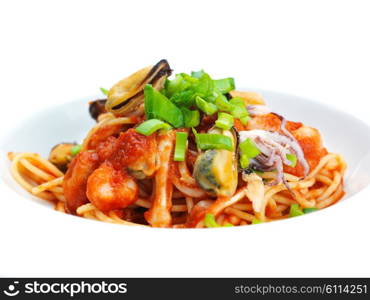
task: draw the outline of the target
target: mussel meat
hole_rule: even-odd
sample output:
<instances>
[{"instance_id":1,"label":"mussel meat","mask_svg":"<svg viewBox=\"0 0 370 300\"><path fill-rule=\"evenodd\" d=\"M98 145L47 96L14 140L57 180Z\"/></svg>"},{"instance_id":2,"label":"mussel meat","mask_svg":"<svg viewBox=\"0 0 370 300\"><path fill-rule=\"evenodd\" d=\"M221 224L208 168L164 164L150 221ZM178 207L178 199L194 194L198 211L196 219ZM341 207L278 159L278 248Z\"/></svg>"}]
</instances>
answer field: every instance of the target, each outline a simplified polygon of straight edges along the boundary
<instances>
[{"instance_id":1,"label":"mussel meat","mask_svg":"<svg viewBox=\"0 0 370 300\"><path fill-rule=\"evenodd\" d=\"M234 150L232 151L220 149L222 150L208 150L198 156L194 166L194 177L200 187L212 195L219 196L224 196L228 197L233 195L237 187L238 179L237 165L236 152L235 154L236 136L232 131L226 130L220 130L221 133L232 138L234 142ZM214 129L208 132L216 133Z\"/></svg>"}]
</instances>

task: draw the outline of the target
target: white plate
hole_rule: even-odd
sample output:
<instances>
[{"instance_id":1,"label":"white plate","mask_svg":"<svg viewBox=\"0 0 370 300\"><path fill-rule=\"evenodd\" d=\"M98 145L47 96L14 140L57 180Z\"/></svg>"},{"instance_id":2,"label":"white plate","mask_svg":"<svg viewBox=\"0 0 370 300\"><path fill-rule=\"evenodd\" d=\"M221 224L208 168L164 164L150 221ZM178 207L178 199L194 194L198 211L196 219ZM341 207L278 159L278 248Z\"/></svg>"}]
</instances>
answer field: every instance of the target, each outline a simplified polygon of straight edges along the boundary
<instances>
[{"instance_id":1,"label":"white plate","mask_svg":"<svg viewBox=\"0 0 370 300\"><path fill-rule=\"evenodd\" d=\"M283 115L290 120L299 121L319 129L323 136L328 150L342 154L348 164L345 186L346 194L345 200L327 209L299 218L253 226L207 230L181 230L134 228L92 221L56 212L44 201L31 196L17 185L10 175L6 152L11 151L39 152L45 157L52 146L60 142L81 141L94 123L88 115L86 102L94 97L57 106L34 115L27 120L19 122L19 127L10 131L0 142L1 176L3 182L0 186L1 198L0 207L2 214L0 229L5 242L0 249L0 275L77 276L272 276L339 276L345 264L346 275L370 275L368 255L369 248L365 236L370 221L366 219L366 211L370 206L366 199L369 195L370 173L370 128L356 118L318 102L310 101L299 97L272 92L260 91L273 111ZM349 253L356 253L351 262L342 258ZM352 267L355 261L361 266Z\"/></svg>"}]
</instances>

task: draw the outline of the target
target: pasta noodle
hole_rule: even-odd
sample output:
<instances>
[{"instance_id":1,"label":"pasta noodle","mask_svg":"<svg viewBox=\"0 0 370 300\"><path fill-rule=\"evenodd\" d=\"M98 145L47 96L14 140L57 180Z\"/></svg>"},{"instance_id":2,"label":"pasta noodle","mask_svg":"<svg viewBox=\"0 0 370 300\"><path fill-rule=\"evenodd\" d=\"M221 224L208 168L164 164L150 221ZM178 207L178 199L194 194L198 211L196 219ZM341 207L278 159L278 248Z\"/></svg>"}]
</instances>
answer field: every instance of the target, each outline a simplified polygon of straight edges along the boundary
<instances>
[{"instance_id":1,"label":"pasta noodle","mask_svg":"<svg viewBox=\"0 0 370 300\"><path fill-rule=\"evenodd\" d=\"M293 181L288 181L293 190L295 196L299 196L294 199L293 196L287 196L283 193L288 189L283 185L276 186L266 189L265 193L265 197L268 203L275 203L268 208L270 209L265 221L287 218L289 213L289 208L291 204L298 203L305 207L311 207L324 208L333 204L341 198L344 194L342 186L345 167L342 159L339 155L329 154L322 158L318 166L306 179L297 181L297 177L285 176ZM34 195L46 200L52 201L55 205L55 209L61 212L65 212L62 182L64 177L62 173L54 169L47 160L43 159L36 154L30 153L20 153L13 155L9 155L12 160L11 172L16 181L23 187ZM257 217L253 212L252 204L244 194L242 189L233 197L216 208L214 212L216 214L223 210L226 215L236 217L243 221L236 222L235 219L227 219L233 224L245 225L250 224ZM111 212L107 215L100 211L90 203L80 206L77 210L77 214L86 218L119 224L130 225L141 225L123 220L116 213ZM194 205L194 200L190 197L185 197L185 204L172 206L171 210L173 213L178 212L190 213ZM139 198L135 203L136 206L142 207L148 209L151 207L151 201ZM328 170L326 166L331 159L335 159L338 166L339 171ZM221 214L217 220L222 225L225 218L225 214ZM299 191L303 189L308 186L308 193L301 195ZM330 173L330 177L321 175L323 169ZM19 168L24 165L28 166L25 169ZM321 187L315 187L318 183ZM32 172L27 172L30 168Z\"/></svg>"},{"instance_id":2,"label":"pasta noodle","mask_svg":"<svg viewBox=\"0 0 370 300\"><path fill-rule=\"evenodd\" d=\"M343 181L346 165L344 159L338 154L328 152L323 146L319 130L295 122L287 121L280 115L270 112L259 95L254 93L234 91L229 79L224 79L220 86L227 102L227 97L238 97L226 104L225 111L217 116L212 102L208 103L201 98L192 108L182 107L183 113L166 98L171 92L163 83L171 71L166 61L161 61L153 67L143 69L113 86L101 112L97 113L97 108L90 105L90 112L98 122L87 134L81 145L66 144L58 149L51 149L58 164L51 159L47 160L34 153L9 153L12 176L19 185L33 195L53 203L55 210L84 218L122 225L176 228L193 228L249 225L261 222L268 222L291 217L293 208L299 209L301 214L312 209L322 209L334 204L344 196ZM149 95L156 95L156 101L162 101L160 109L148 101L149 108L143 105ZM184 125L185 112L200 120L189 127ZM232 115L233 110L227 110L228 105L239 105L238 112L246 115ZM182 79L191 78L191 84L197 83L202 71ZM185 143L180 144L180 137L186 137ZM147 117L156 113L159 117ZM180 111L181 118L174 113ZM228 92L223 90L230 85ZM181 121L182 125L175 125Z\"/></svg>"}]
</instances>

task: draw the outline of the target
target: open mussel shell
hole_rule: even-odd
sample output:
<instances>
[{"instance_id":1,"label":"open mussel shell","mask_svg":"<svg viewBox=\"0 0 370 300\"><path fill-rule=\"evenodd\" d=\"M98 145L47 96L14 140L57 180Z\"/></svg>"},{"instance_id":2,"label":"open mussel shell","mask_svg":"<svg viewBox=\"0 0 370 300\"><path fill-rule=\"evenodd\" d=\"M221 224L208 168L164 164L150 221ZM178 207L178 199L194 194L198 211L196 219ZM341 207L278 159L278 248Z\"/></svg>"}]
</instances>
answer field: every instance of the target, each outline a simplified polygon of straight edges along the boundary
<instances>
[{"instance_id":1,"label":"open mussel shell","mask_svg":"<svg viewBox=\"0 0 370 300\"><path fill-rule=\"evenodd\" d=\"M89 112L91 117L96 121L97 121L99 116L102 114L107 112L105 107L106 105L107 100L105 99L97 99L99 100L91 101L89 104Z\"/></svg>"},{"instance_id":2,"label":"open mussel shell","mask_svg":"<svg viewBox=\"0 0 370 300\"><path fill-rule=\"evenodd\" d=\"M151 84L155 89L159 90L163 88L166 78L171 75L172 71L167 61L164 59L159 61L156 65L146 67L136 72L115 84L109 91L106 106L106 110L113 113L117 116L132 116L144 114L144 109L143 105L144 101L144 92L143 90L146 84Z\"/></svg>"},{"instance_id":3,"label":"open mussel shell","mask_svg":"<svg viewBox=\"0 0 370 300\"><path fill-rule=\"evenodd\" d=\"M234 151L224 150L207 150L198 156L194 166L193 174L199 186L210 194L216 196L222 196L229 197L233 195L237 187L238 179L237 161L235 149L236 149L237 138L234 131L224 130L216 130L212 129L208 133L220 133L232 138L234 142Z\"/></svg>"},{"instance_id":4,"label":"open mussel shell","mask_svg":"<svg viewBox=\"0 0 370 300\"><path fill-rule=\"evenodd\" d=\"M71 151L74 146L76 146L76 143L62 143L55 145L51 150L49 156L49 161L55 165L59 169L63 172L66 172L67 168L73 157Z\"/></svg>"}]
</instances>

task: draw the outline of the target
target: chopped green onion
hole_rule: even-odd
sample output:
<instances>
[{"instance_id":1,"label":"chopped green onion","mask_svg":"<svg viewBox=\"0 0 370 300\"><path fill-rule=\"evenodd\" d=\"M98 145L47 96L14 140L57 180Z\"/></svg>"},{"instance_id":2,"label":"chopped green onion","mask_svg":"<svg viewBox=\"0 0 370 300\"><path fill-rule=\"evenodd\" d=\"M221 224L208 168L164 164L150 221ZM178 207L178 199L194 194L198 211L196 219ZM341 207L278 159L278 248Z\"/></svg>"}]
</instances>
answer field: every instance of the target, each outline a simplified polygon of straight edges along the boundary
<instances>
[{"instance_id":1,"label":"chopped green onion","mask_svg":"<svg viewBox=\"0 0 370 300\"><path fill-rule=\"evenodd\" d=\"M183 115L181 110L165 96L148 84L144 89L144 102L145 112L147 119L159 119L165 121L169 123L173 126L177 128L184 126Z\"/></svg>"},{"instance_id":2,"label":"chopped green onion","mask_svg":"<svg viewBox=\"0 0 370 300\"><path fill-rule=\"evenodd\" d=\"M295 217L299 216L304 215L304 213L298 204L292 204L290 208L290 211L289 216L291 217Z\"/></svg>"},{"instance_id":3,"label":"chopped green onion","mask_svg":"<svg viewBox=\"0 0 370 300\"><path fill-rule=\"evenodd\" d=\"M219 227L219 225L217 223L213 214L207 213L205 216L204 221L204 225L209 228Z\"/></svg>"},{"instance_id":4,"label":"chopped green onion","mask_svg":"<svg viewBox=\"0 0 370 300\"><path fill-rule=\"evenodd\" d=\"M239 147L243 155L247 155L248 158L253 158L259 155L260 153L259 149L257 147L254 143L250 138L247 138L246 140L239 144Z\"/></svg>"},{"instance_id":5,"label":"chopped green onion","mask_svg":"<svg viewBox=\"0 0 370 300\"><path fill-rule=\"evenodd\" d=\"M235 106L241 106L245 107L245 103L243 99L239 97L235 97L231 99L230 98L229 103Z\"/></svg>"},{"instance_id":6,"label":"chopped green onion","mask_svg":"<svg viewBox=\"0 0 370 300\"><path fill-rule=\"evenodd\" d=\"M231 109L231 114L236 118L238 119L246 117L248 115L245 113L246 111L247 110L239 106L233 106L232 111Z\"/></svg>"},{"instance_id":7,"label":"chopped green onion","mask_svg":"<svg viewBox=\"0 0 370 300\"><path fill-rule=\"evenodd\" d=\"M240 117L244 117L246 114L246 108L235 108L234 105L230 105L224 94L235 88L235 84L233 78L226 78L217 80L213 80L204 70L200 70L189 75L185 73L176 74L175 78L171 80L166 79L164 87L159 93L168 98L171 102L179 107L191 108L195 105L203 112L208 115L214 114L218 110L230 113L233 109L233 115ZM161 116L150 116L151 104L149 103L149 108L145 110L149 112L148 119L153 118L163 119L178 128L178 126L165 119ZM147 105L146 100L145 105Z\"/></svg>"},{"instance_id":8,"label":"chopped green onion","mask_svg":"<svg viewBox=\"0 0 370 300\"><path fill-rule=\"evenodd\" d=\"M194 98L194 92L190 90L184 90L186 91L181 91L174 94L173 95L170 99L173 103L180 107L189 107L193 106L195 101Z\"/></svg>"},{"instance_id":9,"label":"chopped green onion","mask_svg":"<svg viewBox=\"0 0 370 300\"><path fill-rule=\"evenodd\" d=\"M81 151L82 147L81 145L76 145L72 147L70 151L72 156L75 156Z\"/></svg>"},{"instance_id":10,"label":"chopped green onion","mask_svg":"<svg viewBox=\"0 0 370 300\"><path fill-rule=\"evenodd\" d=\"M286 158L291 162L291 167L295 167L297 163L297 157L293 154L288 154L290 153L286 154Z\"/></svg>"},{"instance_id":11,"label":"chopped green onion","mask_svg":"<svg viewBox=\"0 0 370 300\"><path fill-rule=\"evenodd\" d=\"M184 80L189 84L191 85L195 85L199 83L199 78L205 74L206 73L202 73L202 75L198 78L196 78L192 76L185 73L181 73L178 75L181 75Z\"/></svg>"},{"instance_id":12,"label":"chopped green onion","mask_svg":"<svg viewBox=\"0 0 370 300\"><path fill-rule=\"evenodd\" d=\"M208 115L212 115L213 114L217 111L217 107L215 104L211 103L208 102L201 98L202 97L197 96L195 99L197 107L206 114Z\"/></svg>"},{"instance_id":13,"label":"chopped green onion","mask_svg":"<svg viewBox=\"0 0 370 300\"><path fill-rule=\"evenodd\" d=\"M202 102L199 98L196 105L207 114L212 114L216 112L216 108L212 105L206 103L216 104L216 100L220 95L222 100L227 107L222 108L221 111L230 112L232 107L228 105L228 101L224 95L235 88L234 78L227 78L214 80L203 70L195 72L191 72L191 76L185 73L176 74L174 79L165 81L164 87L160 92L175 104L182 107L183 106L189 108L193 106L197 96L206 102ZM239 109L235 109L234 115L245 116L245 110Z\"/></svg>"},{"instance_id":14,"label":"chopped green onion","mask_svg":"<svg viewBox=\"0 0 370 300\"><path fill-rule=\"evenodd\" d=\"M247 168L250 162L248 156L244 154L243 153L240 157L240 165L242 169L243 167L243 169Z\"/></svg>"},{"instance_id":15,"label":"chopped green onion","mask_svg":"<svg viewBox=\"0 0 370 300\"><path fill-rule=\"evenodd\" d=\"M102 87L100 88L101 92L105 95L108 95L109 92L110 91Z\"/></svg>"},{"instance_id":16,"label":"chopped green onion","mask_svg":"<svg viewBox=\"0 0 370 300\"><path fill-rule=\"evenodd\" d=\"M215 149L223 149L231 151L233 150L233 143L231 138L227 136L220 134L200 134L196 133L195 129L193 127L193 131L195 136L196 143L198 148L202 150Z\"/></svg>"},{"instance_id":17,"label":"chopped green onion","mask_svg":"<svg viewBox=\"0 0 370 300\"><path fill-rule=\"evenodd\" d=\"M241 168L245 169L246 168L248 167L250 159L255 157L259 155L260 153L260 151L254 143L250 138L247 138L246 140L239 144L240 154L240 158L239 160Z\"/></svg>"},{"instance_id":18,"label":"chopped green onion","mask_svg":"<svg viewBox=\"0 0 370 300\"><path fill-rule=\"evenodd\" d=\"M228 101L224 95L220 94L216 99L215 101L217 108L221 111L228 112L235 118L240 119L243 125L246 125L250 118L249 114L245 106L245 105L244 101L240 98L234 98L229 101Z\"/></svg>"},{"instance_id":19,"label":"chopped green onion","mask_svg":"<svg viewBox=\"0 0 370 300\"><path fill-rule=\"evenodd\" d=\"M232 106L231 113L234 117L240 119L249 116L249 114L246 108L246 106L244 100L240 98L236 97L237 98L232 98L229 102ZM246 119L242 119L245 121L246 121Z\"/></svg>"},{"instance_id":20,"label":"chopped green onion","mask_svg":"<svg viewBox=\"0 0 370 300\"><path fill-rule=\"evenodd\" d=\"M231 113L234 117L240 119L249 116L247 109L245 107L237 105L233 105L231 111Z\"/></svg>"},{"instance_id":21,"label":"chopped green onion","mask_svg":"<svg viewBox=\"0 0 370 300\"><path fill-rule=\"evenodd\" d=\"M199 125L200 121L200 114L198 110L192 110L186 108L186 107L182 107L180 108L183 114L184 122L184 126L187 128L197 127Z\"/></svg>"},{"instance_id":22,"label":"chopped green onion","mask_svg":"<svg viewBox=\"0 0 370 300\"><path fill-rule=\"evenodd\" d=\"M311 208L304 208L303 211L304 214L311 213L317 211L318 211L318 209L313 207Z\"/></svg>"},{"instance_id":23,"label":"chopped green onion","mask_svg":"<svg viewBox=\"0 0 370 300\"><path fill-rule=\"evenodd\" d=\"M228 130L234 125L234 120L233 116L227 113L219 112L218 114L218 118L215 123L215 125L219 128L223 129Z\"/></svg>"},{"instance_id":24,"label":"chopped green onion","mask_svg":"<svg viewBox=\"0 0 370 300\"><path fill-rule=\"evenodd\" d=\"M164 90L165 94L167 97L171 97L176 93L183 91L184 91L191 86L191 83L187 80L180 74L176 74L174 79L172 80L168 80L168 78L165 82L165 86Z\"/></svg>"},{"instance_id":25,"label":"chopped green onion","mask_svg":"<svg viewBox=\"0 0 370 300\"><path fill-rule=\"evenodd\" d=\"M176 132L176 144L174 154L174 161L183 161L185 160L186 148L187 143L188 133L184 132Z\"/></svg>"},{"instance_id":26,"label":"chopped green onion","mask_svg":"<svg viewBox=\"0 0 370 300\"><path fill-rule=\"evenodd\" d=\"M235 89L235 85L234 80L233 78L226 78L224 79L214 80L214 86L223 94L225 94Z\"/></svg>"},{"instance_id":27,"label":"chopped green onion","mask_svg":"<svg viewBox=\"0 0 370 300\"><path fill-rule=\"evenodd\" d=\"M219 95L218 95L215 101L217 108L221 111L231 112L233 107L229 102L225 96L221 94Z\"/></svg>"},{"instance_id":28,"label":"chopped green onion","mask_svg":"<svg viewBox=\"0 0 370 300\"><path fill-rule=\"evenodd\" d=\"M193 71L191 72L191 76L195 78L199 78L203 76L205 74L204 70L199 70L201 71Z\"/></svg>"},{"instance_id":29,"label":"chopped green onion","mask_svg":"<svg viewBox=\"0 0 370 300\"><path fill-rule=\"evenodd\" d=\"M255 217L252 221L252 224L260 224L264 222L256 218Z\"/></svg>"},{"instance_id":30,"label":"chopped green onion","mask_svg":"<svg viewBox=\"0 0 370 300\"><path fill-rule=\"evenodd\" d=\"M171 126L168 124L160 120L156 119L151 119L142 123L137 127L135 128L136 132L137 132L146 136L148 136L155 132L156 131L162 129L167 129L165 130L171 129Z\"/></svg>"},{"instance_id":31,"label":"chopped green onion","mask_svg":"<svg viewBox=\"0 0 370 300\"><path fill-rule=\"evenodd\" d=\"M215 88L214 87L214 83L210 76L206 73L203 73L199 78L197 82L193 87L194 92L199 95L203 97L208 97L212 95Z\"/></svg>"},{"instance_id":32,"label":"chopped green onion","mask_svg":"<svg viewBox=\"0 0 370 300\"><path fill-rule=\"evenodd\" d=\"M223 226L222 226L217 223L213 214L207 213L205 216L204 221L204 225L208 228L226 227L233 227L233 225L228 223Z\"/></svg>"}]
</instances>

